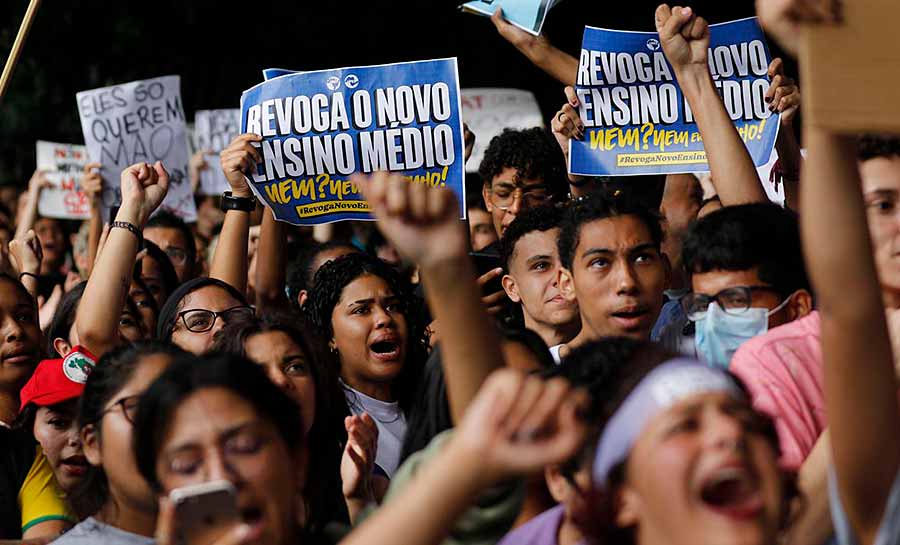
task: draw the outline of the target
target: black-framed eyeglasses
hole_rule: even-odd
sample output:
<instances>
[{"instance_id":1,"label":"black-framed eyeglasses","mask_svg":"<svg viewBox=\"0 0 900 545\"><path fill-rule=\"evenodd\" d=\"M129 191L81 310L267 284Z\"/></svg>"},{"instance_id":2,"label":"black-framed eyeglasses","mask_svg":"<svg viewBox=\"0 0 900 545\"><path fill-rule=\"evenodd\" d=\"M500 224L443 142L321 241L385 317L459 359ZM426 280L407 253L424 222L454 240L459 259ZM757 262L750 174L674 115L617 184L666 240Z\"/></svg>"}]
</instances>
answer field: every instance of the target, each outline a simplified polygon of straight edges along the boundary
<instances>
[{"instance_id":1,"label":"black-framed eyeglasses","mask_svg":"<svg viewBox=\"0 0 900 545\"><path fill-rule=\"evenodd\" d=\"M763 291L778 292L773 286L754 285L756 286L737 286L725 289L711 296L703 294L690 293L681 298L681 305L690 320L695 321L703 318L711 302L716 302L725 313L734 315L744 313L751 307L753 291Z\"/></svg>"},{"instance_id":2,"label":"black-framed eyeglasses","mask_svg":"<svg viewBox=\"0 0 900 545\"><path fill-rule=\"evenodd\" d=\"M519 187L512 189L504 187L490 190L490 200L492 204L500 210L505 211L512 207L517 198L520 202L520 204L527 208L536 207L546 203L552 199L552 195L546 186L541 185L527 188Z\"/></svg>"},{"instance_id":3,"label":"black-framed eyeglasses","mask_svg":"<svg viewBox=\"0 0 900 545\"><path fill-rule=\"evenodd\" d=\"M217 312L204 309L189 309L179 313L176 320L180 319L188 331L199 333L208 331L212 329L217 318L221 317L223 321L227 322L233 319L247 319L252 318L254 314L254 310L251 306L241 305Z\"/></svg>"},{"instance_id":4,"label":"black-framed eyeglasses","mask_svg":"<svg viewBox=\"0 0 900 545\"><path fill-rule=\"evenodd\" d=\"M140 395L134 395L119 399L114 404L102 411L101 416L120 408L124 417L130 424L134 425L134 420L140 399Z\"/></svg>"}]
</instances>

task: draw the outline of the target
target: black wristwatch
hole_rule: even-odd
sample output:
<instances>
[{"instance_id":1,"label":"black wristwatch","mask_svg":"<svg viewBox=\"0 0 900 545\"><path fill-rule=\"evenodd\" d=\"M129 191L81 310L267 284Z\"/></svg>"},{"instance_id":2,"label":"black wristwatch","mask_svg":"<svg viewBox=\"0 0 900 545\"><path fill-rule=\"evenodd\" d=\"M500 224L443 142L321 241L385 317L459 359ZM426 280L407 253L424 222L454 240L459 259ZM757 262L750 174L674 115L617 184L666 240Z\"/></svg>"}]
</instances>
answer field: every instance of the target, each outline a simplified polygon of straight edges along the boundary
<instances>
[{"instance_id":1,"label":"black wristwatch","mask_svg":"<svg viewBox=\"0 0 900 545\"><path fill-rule=\"evenodd\" d=\"M234 197L230 191L226 191L223 195L221 206L222 211L235 210L248 212L253 212L256 207L256 199L252 197Z\"/></svg>"}]
</instances>

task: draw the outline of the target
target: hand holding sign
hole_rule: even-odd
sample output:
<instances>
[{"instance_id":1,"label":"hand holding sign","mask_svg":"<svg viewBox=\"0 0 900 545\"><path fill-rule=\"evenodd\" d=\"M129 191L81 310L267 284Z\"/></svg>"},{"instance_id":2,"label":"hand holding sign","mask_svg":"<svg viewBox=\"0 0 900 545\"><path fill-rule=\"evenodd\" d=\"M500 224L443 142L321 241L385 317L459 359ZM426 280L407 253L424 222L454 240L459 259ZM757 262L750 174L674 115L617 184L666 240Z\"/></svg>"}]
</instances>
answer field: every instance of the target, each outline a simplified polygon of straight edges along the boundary
<instances>
[{"instance_id":1,"label":"hand holding sign","mask_svg":"<svg viewBox=\"0 0 900 545\"><path fill-rule=\"evenodd\" d=\"M372 216L378 221L379 230L403 256L426 268L466 254L468 246L468 238L464 225L458 218L458 202L452 191L444 188L433 188L425 184L408 182L403 176L379 172L371 176L354 175L352 181L358 185L369 204Z\"/></svg>"},{"instance_id":2,"label":"hand holding sign","mask_svg":"<svg viewBox=\"0 0 900 545\"><path fill-rule=\"evenodd\" d=\"M705 75L708 71L708 52L710 40L709 28L705 19L696 16L690 7L683 7L677 6L670 9L667 4L661 4L656 11L656 26L664 53L676 72L695 68Z\"/></svg>"},{"instance_id":3,"label":"hand holding sign","mask_svg":"<svg viewBox=\"0 0 900 545\"><path fill-rule=\"evenodd\" d=\"M780 121L782 128L791 126L794 118L800 107L800 92L793 79L784 75L784 68L782 59L776 58L769 64L768 74L771 79L771 84L765 95L765 99L769 104L770 111L781 114Z\"/></svg>"},{"instance_id":4,"label":"hand holding sign","mask_svg":"<svg viewBox=\"0 0 900 545\"><path fill-rule=\"evenodd\" d=\"M246 175L255 170L256 166L262 159L260 153L250 142L261 142L262 137L256 134L246 133L235 138L228 147L223 150L220 155L221 165L234 197L253 197L253 193L249 187Z\"/></svg>"},{"instance_id":5,"label":"hand holding sign","mask_svg":"<svg viewBox=\"0 0 900 545\"><path fill-rule=\"evenodd\" d=\"M139 226L143 226L149 217L162 202L168 192L169 184L169 174L158 160L155 164L139 163L133 165L122 171L121 178L122 209L135 213Z\"/></svg>"},{"instance_id":6,"label":"hand holding sign","mask_svg":"<svg viewBox=\"0 0 900 545\"><path fill-rule=\"evenodd\" d=\"M80 182L80 188L89 198L92 206L97 206L101 203L102 189L102 177L100 173L101 164L97 162L93 162L85 165L83 169L83 173Z\"/></svg>"}]
</instances>

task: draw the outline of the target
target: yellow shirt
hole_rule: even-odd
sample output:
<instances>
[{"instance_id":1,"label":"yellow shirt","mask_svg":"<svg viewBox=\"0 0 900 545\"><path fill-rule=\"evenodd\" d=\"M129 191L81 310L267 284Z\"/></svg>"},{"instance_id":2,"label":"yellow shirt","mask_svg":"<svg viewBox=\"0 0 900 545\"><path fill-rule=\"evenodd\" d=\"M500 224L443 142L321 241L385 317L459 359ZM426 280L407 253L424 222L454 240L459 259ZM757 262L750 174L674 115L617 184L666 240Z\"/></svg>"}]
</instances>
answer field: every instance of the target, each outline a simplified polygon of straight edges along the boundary
<instances>
[{"instance_id":1,"label":"yellow shirt","mask_svg":"<svg viewBox=\"0 0 900 545\"><path fill-rule=\"evenodd\" d=\"M21 524L23 533L32 526L50 520L64 520L76 523L77 519L72 515L64 499L64 494L57 483L49 463L39 444L36 448L36 455L18 494L18 502L22 518Z\"/></svg>"}]
</instances>

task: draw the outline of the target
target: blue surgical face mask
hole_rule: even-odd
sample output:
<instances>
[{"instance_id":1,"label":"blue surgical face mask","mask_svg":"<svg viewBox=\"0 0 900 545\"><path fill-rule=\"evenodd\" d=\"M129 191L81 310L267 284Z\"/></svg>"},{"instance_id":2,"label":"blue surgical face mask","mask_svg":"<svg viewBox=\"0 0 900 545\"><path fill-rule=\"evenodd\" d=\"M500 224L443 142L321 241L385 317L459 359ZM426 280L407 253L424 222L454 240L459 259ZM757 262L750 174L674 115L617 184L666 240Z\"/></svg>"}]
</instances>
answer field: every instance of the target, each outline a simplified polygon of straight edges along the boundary
<instances>
[{"instance_id":1,"label":"blue surgical face mask","mask_svg":"<svg viewBox=\"0 0 900 545\"><path fill-rule=\"evenodd\" d=\"M704 316L695 322L695 344L698 356L710 366L727 369L733 355L742 344L756 336L763 334L768 330L768 320L770 316L779 311L788 303L790 297L771 310L752 307L738 314L727 314L715 301L710 304Z\"/></svg>"}]
</instances>

